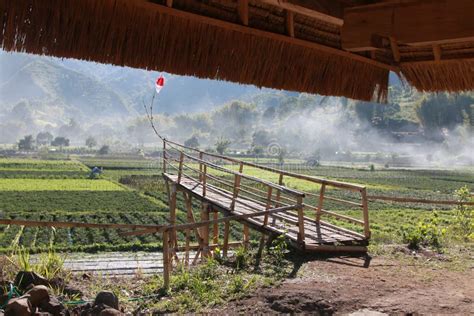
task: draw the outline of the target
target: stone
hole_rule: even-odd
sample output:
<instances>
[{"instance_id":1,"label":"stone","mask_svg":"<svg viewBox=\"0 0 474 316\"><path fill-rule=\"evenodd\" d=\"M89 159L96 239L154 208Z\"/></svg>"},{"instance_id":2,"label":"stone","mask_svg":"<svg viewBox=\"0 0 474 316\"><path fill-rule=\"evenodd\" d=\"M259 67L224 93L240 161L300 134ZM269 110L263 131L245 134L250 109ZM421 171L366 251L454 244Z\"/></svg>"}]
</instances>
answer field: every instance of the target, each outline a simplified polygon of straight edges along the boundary
<instances>
[{"instance_id":1,"label":"stone","mask_svg":"<svg viewBox=\"0 0 474 316\"><path fill-rule=\"evenodd\" d=\"M48 301L49 299L49 294L48 289L46 286L42 285L39 285L35 286L26 293L26 294L30 296L29 299L32 305L35 307L39 306L42 301Z\"/></svg>"},{"instance_id":2,"label":"stone","mask_svg":"<svg viewBox=\"0 0 474 316\"><path fill-rule=\"evenodd\" d=\"M42 311L47 312L53 315L54 316L61 316L66 314L66 309L64 305L55 297L50 295L49 300L44 301L43 300L39 306L39 307Z\"/></svg>"},{"instance_id":3,"label":"stone","mask_svg":"<svg viewBox=\"0 0 474 316\"><path fill-rule=\"evenodd\" d=\"M99 316L121 316L125 315L125 314L116 309L112 308L106 308L100 312Z\"/></svg>"},{"instance_id":4,"label":"stone","mask_svg":"<svg viewBox=\"0 0 474 316\"><path fill-rule=\"evenodd\" d=\"M29 300L29 296L25 295L24 297L12 299L10 300L5 309L5 316L31 316L34 310Z\"/></svg>"},{"instance_id":5,"label":"stone","mask_svg":"<svg viewBox=\"0 0 474 316\"><path fill-rule=\"evenodd\" d=\"M103 291L99 293L98 293L95 299L94 304L95 305L103 304L118 310L119 306L119 302L117 296L113 293L109 291Z\"/></svg>"},{"instance_id":6,"label":"stone","mask_svg":"<svg viewBox=\"0 0 474 316\"><path fill-rule=\"evenodd\" d=\"M21 271L17 273L17 274L14 281L14 285L16 285L19 289L24 290L28 288L31 285L35 286L36 285L43 285L48 286L49 284L48 280L43 277L40 275L34 272L28 271Z\"/></svg>"}]
</instances>

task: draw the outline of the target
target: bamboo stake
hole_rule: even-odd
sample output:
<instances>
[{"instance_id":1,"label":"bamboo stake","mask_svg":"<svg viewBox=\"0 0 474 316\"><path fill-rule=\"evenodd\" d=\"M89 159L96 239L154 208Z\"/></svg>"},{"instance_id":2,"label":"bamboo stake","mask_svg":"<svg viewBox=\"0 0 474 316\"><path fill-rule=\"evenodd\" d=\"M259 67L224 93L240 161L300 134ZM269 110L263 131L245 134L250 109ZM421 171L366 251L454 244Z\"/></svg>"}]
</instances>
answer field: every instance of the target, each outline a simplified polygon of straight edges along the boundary
<instances>
[{"instance_id":1,"label":"bamboo stake","mask_svg":"<svg viewBox=\"0 0 474 316\"><path fill-rule=\"evenodd\" d=\"M249 229L247 225L245 223L243 226L243 234L244 248L247 249L249 244Z\"/></svg>"},{"instance_id":2,"label":"bamboo stake","mask_svg":"<svg viewBox=\"0 0 474 316\"><path fill-rule=\"evenodd\" d=\"M213 230L213 240L214 244L218 244L219 238L219 228L217 220L218 220L218 213L219 212L215 211L213 213L213 218L215 222L214 221Z\"/></svg>"},{"instance_id":3,"label":"bamboo stake","mask_svg":"<svg viewBox=\"0 0 474 316\"><path fill-rule=\"evenodd\" d=\"M203 240L203 248L202 253L203 257L207 257L210 255L209 250L209 224L208 224L201 226L201 236ZM204 222L209 221L209 211L208 207L209 207L208 203L204 202L201 206L201 221Z\"/></svg>"}]
</instances>

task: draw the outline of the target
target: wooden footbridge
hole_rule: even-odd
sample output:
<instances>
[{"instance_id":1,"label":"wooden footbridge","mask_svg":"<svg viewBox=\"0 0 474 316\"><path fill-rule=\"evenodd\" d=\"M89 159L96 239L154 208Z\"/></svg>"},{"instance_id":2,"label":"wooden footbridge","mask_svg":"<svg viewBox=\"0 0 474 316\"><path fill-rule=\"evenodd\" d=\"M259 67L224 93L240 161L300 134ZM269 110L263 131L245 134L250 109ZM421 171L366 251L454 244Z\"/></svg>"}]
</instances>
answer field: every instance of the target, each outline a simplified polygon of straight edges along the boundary
<instances>
[{"instance_id":1,"label":"wooden footbridge","mask_svg":"<svg viewBox=\"0 0 474 316\"><path fill-rule=\"evenodd\" d=\"M164 139L163 158L163 175L166 181L169 195L170 215L170 225L176 225L176 208L178 192L182 192L187 210L188 224L178 226L191 227L195 223L192 198L199 202L201 223L209 221L209 225L198 224L200 229L195 231L196 237L200 244L200 250L206 253L213 247L218 246L219 230L218 224L224 222L223 241L220 245L226 254L229 244L229 227L231 219L243 223L244 244L248 243L249 227L266 235L274 236L283 234L294 247L307 252L327 251L338 252L365 252L370 236L367 193L364 186L323 179L297 174L194 149ZM328 210L325 205L329 202L333 205L342 204L351 209L360 209L362 219L357 219ZM361 227L361 233L335 225L342 220ZM295 183L295 187L314 187L320 193L306 192L289 187L286 183ZM171 243L177 247L176 232L170 235ZM209 235L212 225L214 246L209 244ZM189 236L187 232L186 239L188 243Z\"/></svg>"}]
</instances>

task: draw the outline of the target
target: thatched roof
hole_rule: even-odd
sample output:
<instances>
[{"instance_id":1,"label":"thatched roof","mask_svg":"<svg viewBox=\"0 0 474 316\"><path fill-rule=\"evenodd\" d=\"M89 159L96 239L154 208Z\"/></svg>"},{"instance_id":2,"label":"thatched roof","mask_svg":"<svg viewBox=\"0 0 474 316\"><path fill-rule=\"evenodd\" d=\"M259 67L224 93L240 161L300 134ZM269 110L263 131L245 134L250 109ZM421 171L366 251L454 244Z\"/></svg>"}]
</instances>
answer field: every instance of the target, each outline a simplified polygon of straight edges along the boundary
<instances>
[{"instance_id":1,"label":"thatched roof","mask_svg":"<svg viewBox=\"0 0 474 316\"><path fill-rule=\"evenodd\" d=\"M401 33L400 40L382 30L395 28L379 25L381 32L356 29L375 19L367 18L363 14L379 14L380 8L376 7L377 12L372 13L370 4L377 7L379 1L367 0L161 0L154 1L128 0L0 0L0 46L7 51L17 51L93 61L105 63L236 82L281 89L370 100L386 101L389 70L401 72L408 81L420 90L429 91L447 90L451 91L470 90L474 88L474 33L471 39L463 33L459 41L438 42L429 36L429 43L412 45L403 41L404 37L410 38L410 34ZM461 32L454 28L448 36L456 35ZM358 13L362 5L369 8ZM467 25L469 34L471 25Z\"/></svg>"}]
</instances>

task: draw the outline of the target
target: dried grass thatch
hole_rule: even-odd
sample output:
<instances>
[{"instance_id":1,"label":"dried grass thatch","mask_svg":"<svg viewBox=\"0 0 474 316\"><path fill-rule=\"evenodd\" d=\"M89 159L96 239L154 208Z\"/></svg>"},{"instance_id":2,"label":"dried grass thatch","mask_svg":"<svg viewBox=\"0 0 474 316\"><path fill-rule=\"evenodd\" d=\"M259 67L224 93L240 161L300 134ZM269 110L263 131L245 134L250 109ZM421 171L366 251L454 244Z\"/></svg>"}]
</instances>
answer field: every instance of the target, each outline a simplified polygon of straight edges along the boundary
<instances>
[{"instance_id":1,"label":"dried grass thatch","mask_svg":"<svg viewBox=\"0 0 474 316\"><path fill-rule=\"evenodd\" d=\"M0 46L7 51L17 51L93 61L104 63L161 71L204 78L219 79L265 87L347 97L364 100L386 101L388 86L388 70L344 56L281 40L277 37L261 36L205 22L201 19L189 19L177 13L158 10L158 5L142 1L112 0L0 0Z\"/></svg>"},{"instance_id":2,"label":"dried grass thatch","mask_svg":"<svg viewBox=\"0 0 474 316\"><path fill-rule=\"evenodd\" d=\"M474 60L445 60L441 63L433 62L403 63L401 65L401 70L404 76L409 83L421 91L428 92L447 91L452 92L469 91L474 89Z\"/></svg>"}]
</instances>

